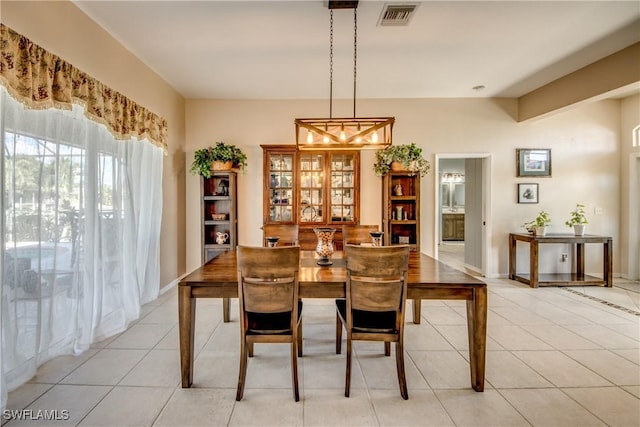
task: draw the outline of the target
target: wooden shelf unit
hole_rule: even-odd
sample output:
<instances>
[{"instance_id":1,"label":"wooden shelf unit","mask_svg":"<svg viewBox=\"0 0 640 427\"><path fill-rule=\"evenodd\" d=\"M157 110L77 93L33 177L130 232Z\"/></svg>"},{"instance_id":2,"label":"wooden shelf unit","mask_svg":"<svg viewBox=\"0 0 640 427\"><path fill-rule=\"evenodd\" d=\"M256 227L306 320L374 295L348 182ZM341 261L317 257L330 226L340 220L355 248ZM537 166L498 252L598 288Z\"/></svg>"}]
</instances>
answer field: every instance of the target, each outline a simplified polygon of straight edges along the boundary
<instances>
[{"instance_id":1,"label":"wooden shelf unit","mask_svg":"<svg viewBox=\"0 0 640 427\"><path fill-rule=\"evenodd\" d=\"M224 251L234 250L237 245L237 174L232 171L215 171L210 178L201 178L201 220L202 264L214 258ZM224 244L217 243L216 238L218 232L228 234L228 238Z\"/></svg>"},{"instance_id":2,"label":"wooden shelf unit","mask_svg":"<svg viewBox=\"0 0 640 427\"><path fill-rule=\"evenodd\" d=\"M408 172L391 172L383 176L382 187L383 194L382 201L384 245L410 244L412 251L420 251L420 175ZM401 194L396 190L398 186L402 189Z\"/></svg>"}]
</instances>

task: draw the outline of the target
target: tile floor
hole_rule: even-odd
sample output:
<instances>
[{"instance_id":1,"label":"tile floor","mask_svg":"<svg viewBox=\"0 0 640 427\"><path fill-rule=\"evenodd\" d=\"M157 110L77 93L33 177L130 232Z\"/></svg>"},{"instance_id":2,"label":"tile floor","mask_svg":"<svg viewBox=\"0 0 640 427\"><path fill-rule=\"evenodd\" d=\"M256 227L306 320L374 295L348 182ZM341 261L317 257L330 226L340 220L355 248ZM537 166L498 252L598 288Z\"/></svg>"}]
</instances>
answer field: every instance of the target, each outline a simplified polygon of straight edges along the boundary
<instances>
[{"instance_id":1,"label":"tile floor","mask_svg":"<svg viewBox=\"0 0 640 427\"><path fill-rule=\"evenodd\" d=\"M301 400L294 403L291 392L288 347L284 345L258 345L249 366L244 400L236 403L239 337L236 309L230 324L221 322L221 301L206 300L198 302L194 386L187 390L180 387L177 317L177 293L174 288L144 308L142 317L125 332L95 346L81 357L63 356L44 364L30 382L9 395L8 409L67 410L70 419L58 422L3 420L3 425L156 426L368 426L588 426L593 425L640 426L640 284L616 280L628 289L589 287L532 289L507 279L486 280L489 287L488 342L485 393L471 391L464 302L448 301L423 302L423 321L421 325L406 324L406 364L410 399L403 402L398 391L394 357L384 357L380 344L356 343L351 398L343 397L345 355L334 354L334 311L331 301L306 300L304 310L304 355L299 364Z\"/></svg>"}]
</instances>

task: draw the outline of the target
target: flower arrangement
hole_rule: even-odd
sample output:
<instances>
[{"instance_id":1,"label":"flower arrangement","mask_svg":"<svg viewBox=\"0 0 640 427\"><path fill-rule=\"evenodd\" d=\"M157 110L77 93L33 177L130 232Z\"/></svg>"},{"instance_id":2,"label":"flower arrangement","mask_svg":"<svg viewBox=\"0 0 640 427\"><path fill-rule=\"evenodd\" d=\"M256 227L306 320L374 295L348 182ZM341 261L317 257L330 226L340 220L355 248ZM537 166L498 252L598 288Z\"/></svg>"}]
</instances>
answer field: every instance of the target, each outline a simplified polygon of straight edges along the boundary
<instances>
[{"instance_id":1,"label":"flower arrangement","mask_svg":"<svg viewBox=\"0 0 640 427\"><path fill-rule=\"evenodd\" d=\"M540 227L546 227L550 222L551 224L551 219L549 215L546 211L542 210L534 220L524 223L523 226L526 230L530 232L534 232L535 228Z\"/></svg>"},{"instance_id":2,"label":"flower arrangement","mask_svg":"<svg viewBox=\"0 0 640 427\"><path fill-rule=\"evenodd\" d=\"M576 208L570 212L570 218L565 223L566 226L571 227L575 225L580 225L589 224L585 215L585 205L581 204L576 204Z\"/></svg>"},{"instance_id":3,"label":"flower arrangement","mask_svg":"<svg viewBox=\"0 0 640 427\"><path fill-rule=\"evenodd\" d=\"M430 170L430 164L422 155L422 148L415 145L415 142L407 145L393 145L376 152L376 160L374 166L374 171L377 176L383 176L390 172L393 162L401 163L404 169L419 174L424 177Z\"/></svg>"},{"instance_id":4,"label":"flower arrangement","mask_svg":"<svg viewBox=\"0 0 640 427\"><path fill-rule=\"evenodd\" d=\"M233 167L239 168L244 173L246 172L247 162L247 156L243 151L234 145L221 142L216 142L215 146L196 150L194 154L194 160L189 171L195 175L199 174L206 178L211 178L211 166L214 161L227 162L231 162Z\"/></svg>"}]
</instances>

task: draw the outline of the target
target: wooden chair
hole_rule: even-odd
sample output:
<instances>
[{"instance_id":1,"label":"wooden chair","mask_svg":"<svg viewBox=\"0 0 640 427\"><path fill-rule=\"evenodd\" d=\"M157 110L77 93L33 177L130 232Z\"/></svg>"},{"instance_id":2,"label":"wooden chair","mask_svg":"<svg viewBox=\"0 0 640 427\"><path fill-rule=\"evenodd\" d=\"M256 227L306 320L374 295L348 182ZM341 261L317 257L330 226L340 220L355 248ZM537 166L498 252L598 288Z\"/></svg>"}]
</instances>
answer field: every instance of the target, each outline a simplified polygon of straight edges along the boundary
<instances>
[{"instance_id":1,"label":"wooden chair","mask_svg":"<svg viewBox=\"0 0 640 427\"><path fill-rule=\"evenodd\" d=\"M299 244L299 226L296 224L265 224L263 227L263 246L267 246L267 242L266 238L275 236L279 237L278 246L294 246Z\"/></svg>"},{"instance_id":2,"label":"wooden chair","mask_svg":"<svg viewBox=\"0 0 640 427\"><path fill-rule=\"evenodd\" d=\"M345 327L347 348L346 367L345 396L349 398L351 373L352 344L353 340L396 342L396 363L400 392L403 399L408 399L404 362L403 336L407 287L407 275L409 255L409 247L405 245L399 246L377 247L345 245L347 271L346 298L336 300L337 313L336 318L336 353L341 354L342 325Z\"/></svg>"},{"instance_id":3,"label":"wooden chair","mask_svg":"<svg viewBox=\"0 0 640 427\"><path fill-rule=\"evenodd\" d=\"M298 297L299 288L298 277L300 250L298 246L267 248L237 246L239 312L241 333L240 364L236 400L241 400L243 396L248 358L253 355L253 343L291 343L291 365L294 399L299 400L297 357L302 355L302 334L301 319L302 303Z\"/></svg>"},{"instance_id":4,"label":"wooden chair","mask_svg":"<svg viewBox=\"0 0 640 427\"><path fill-rule=\"evenodd\" d=\"M370 243L372 242L370 234L371 231L379 231L379 227L376 225L342 225L342 241L343 247L349 244L355 244Z\"/></svg>"}]
</instances>

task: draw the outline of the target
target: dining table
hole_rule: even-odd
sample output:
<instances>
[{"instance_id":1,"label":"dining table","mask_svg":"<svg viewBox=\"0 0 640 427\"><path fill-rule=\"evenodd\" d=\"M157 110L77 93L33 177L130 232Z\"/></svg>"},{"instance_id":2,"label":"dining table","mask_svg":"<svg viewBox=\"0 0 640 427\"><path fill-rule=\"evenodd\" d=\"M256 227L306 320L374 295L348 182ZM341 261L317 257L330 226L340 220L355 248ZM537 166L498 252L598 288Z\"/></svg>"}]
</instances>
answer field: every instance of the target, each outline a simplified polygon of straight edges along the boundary
<instances>
[{"instance_id":1,"label":"dining table","mask_svg":"<svg viewBox=\"0 0 640 427\"><path fill-rule=\"evenodd\" d=\"M484 391L486 346L487 312L487 285L483 281L443 263L425 254L415 251L410 253L407 281L407 298L413 301L413 323L420 323L421 313L421 300L466 300L467 327L468 331L471 386L474 390L480 392ZM179 335L180 345L181 383L183 388L189 388L193 384L195 323L196 317L196 302L198 298L221 298L227 301L238 296L238 277L236 251L224 252L181 279L178 285ZM298 274L300 298L344 298L347 274L344 251L337 251L331 256L332 266L320 266L316 263L320 257L313 251L301 250L300 263Z\"/></svg>"}]
</instances>

